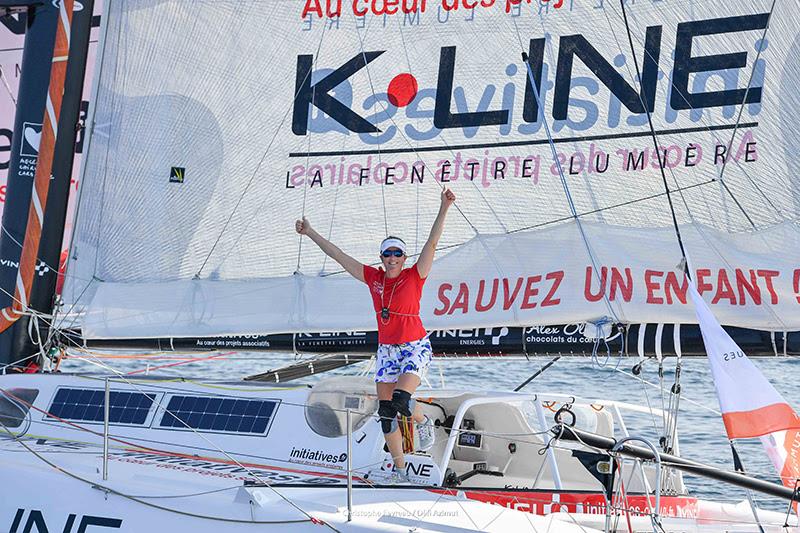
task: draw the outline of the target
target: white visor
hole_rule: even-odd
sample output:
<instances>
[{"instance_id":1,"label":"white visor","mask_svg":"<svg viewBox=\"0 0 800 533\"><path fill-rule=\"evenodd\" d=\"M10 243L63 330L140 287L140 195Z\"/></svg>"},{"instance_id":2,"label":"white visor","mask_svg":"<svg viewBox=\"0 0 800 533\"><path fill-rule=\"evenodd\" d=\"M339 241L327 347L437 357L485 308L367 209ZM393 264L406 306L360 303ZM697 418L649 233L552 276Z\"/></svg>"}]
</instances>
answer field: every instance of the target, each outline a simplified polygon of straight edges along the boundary
<instances>
[{"instance_id":1,"label":"white visor","mask_svg":"<svg viewBox=\"0 0 800 533\"><path fill-rule=\"evenodd\" d=\"M405 256L406 252L406 247L405 243L401 240L396 238L387 238L381 243L380 250L381 255L385 251L390 248L396 248L402 251Z\"/></svg>"}]
</instances>

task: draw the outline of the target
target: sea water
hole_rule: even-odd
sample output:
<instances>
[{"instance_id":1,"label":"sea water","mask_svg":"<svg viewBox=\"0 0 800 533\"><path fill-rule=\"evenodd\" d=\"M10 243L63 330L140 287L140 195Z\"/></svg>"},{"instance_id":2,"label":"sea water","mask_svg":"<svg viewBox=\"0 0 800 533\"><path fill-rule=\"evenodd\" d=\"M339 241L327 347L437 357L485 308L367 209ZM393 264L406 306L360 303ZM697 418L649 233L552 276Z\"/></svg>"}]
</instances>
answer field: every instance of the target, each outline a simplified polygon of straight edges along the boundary
<instances>
[{"instance_id":1,"label":"sea water","mask_svg":"<svg viewBox=\"0 0 800 533\"><path fill-rule=\"evenodd\" d=\"M616 400L660 409L668 405L670 388L674 381L675 358L665 359L662 379L659 374L657 361L648 360L637 378L631 374L636 358L595 359L579 357L563 357L526 386L524 392L569 394L588 399ZM705 358L684 358L682 363L679 425L680 453L683 457L728 470L733 470L731 449L718 411L719 407L709 367ZM434 359L427 377L430 386L474 390L511 391L546 364L551 358L538 357L528 360L524 358ZM237 379L296 362L297 358L291 354L267 353L242 353L162 368L158 362L150 360L150 374L191 377L205 379ZM796 410L800 410L800 358L759 358L753 360L771 383ZM736 441L737 449L748 473L778 483L776 472L758 439ZM692 494L700 498L738 502L746 498L745 490L701 477L684 475L685 483ZM656 445L663 426L662 418L623 412L629 431L652 440ZM368 363L361 363L291 383L311 383L332 375L370 373ZM103 360L101 364L107 364L122 372L141 371L147 363L140 360ZM96 365L72 359L61 366L64 371L101 371ZM761 506L785 512L785 502L755 494Z\"/></svg>"}]
</instances>

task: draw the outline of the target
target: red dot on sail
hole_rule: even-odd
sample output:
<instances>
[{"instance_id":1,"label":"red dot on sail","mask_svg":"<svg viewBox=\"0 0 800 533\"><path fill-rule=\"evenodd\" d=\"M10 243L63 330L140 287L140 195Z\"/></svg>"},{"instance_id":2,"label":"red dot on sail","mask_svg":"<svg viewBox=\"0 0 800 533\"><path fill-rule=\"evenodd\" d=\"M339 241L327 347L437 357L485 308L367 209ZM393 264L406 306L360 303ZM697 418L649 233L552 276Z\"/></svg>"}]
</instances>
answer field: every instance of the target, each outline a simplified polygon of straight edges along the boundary
<instances>
[{"instance_id":1,"label":"red dot on sail","mask_svg":"<svg viewBox=\"0 0 800 533\"><path fill-rule=\"evenodd\" d=\"M416 96L418 89L417 81L413 75L409 73L402 73L393 78L390 83L387 91L389 100L391 104L397 107L402 107L408 105Z\"/></svg>"}]
</instances>

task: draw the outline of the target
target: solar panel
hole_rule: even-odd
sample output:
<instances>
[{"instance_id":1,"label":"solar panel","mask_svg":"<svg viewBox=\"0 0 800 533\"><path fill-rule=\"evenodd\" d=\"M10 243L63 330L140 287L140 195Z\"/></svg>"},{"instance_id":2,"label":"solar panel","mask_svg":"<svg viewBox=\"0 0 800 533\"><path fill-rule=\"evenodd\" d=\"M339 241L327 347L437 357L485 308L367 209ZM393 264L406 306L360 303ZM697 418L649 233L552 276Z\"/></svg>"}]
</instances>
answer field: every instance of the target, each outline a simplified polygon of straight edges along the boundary
<instances>
[{"instance_id":1,"label":"solar panel","mask_svg":"<svg viewBox=\"0 0 800 533\"><path fill-rule=\"evenodd\" d=\"M57 392L49 409L46 418L91 422L102 422L104 418L104 390L67 388L60 388ZM109 422L119 424L142 425L146 420L155 399L155 395L133 392L111 391L109 397Z\"/></svg>"},{"instance_id":2,"label":"solar panel","mask_svg":"<svg viewBox=\"0 0 800 533\"><path fill-rule=\"evenodd\" d=\"M161 428L190 429L220 432L226 432L256 434L265 434L279 402L272 400L257 400L186 396L173 396L170 400L166 411L163 415L160 424Z\"/></svg>"}]
</instances>

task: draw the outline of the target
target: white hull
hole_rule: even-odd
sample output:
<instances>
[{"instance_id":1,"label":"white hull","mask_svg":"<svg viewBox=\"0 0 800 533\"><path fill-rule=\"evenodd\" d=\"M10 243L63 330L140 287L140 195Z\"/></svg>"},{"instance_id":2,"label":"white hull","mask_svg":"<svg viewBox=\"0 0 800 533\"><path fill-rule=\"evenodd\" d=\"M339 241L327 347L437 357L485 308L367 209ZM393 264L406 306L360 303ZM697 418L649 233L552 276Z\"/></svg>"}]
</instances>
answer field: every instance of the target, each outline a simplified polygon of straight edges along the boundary
<instances>
[{"instance_id":1,"label":"white hull","mask_svg":"<svg viewBox=\"0 0 800 533\"><path fill-rule=\"evenodd\" d=\"M0 508L0 531L38 531L27 526L38 519L37 510L49 531L61 531L70 516L75 515L73 528L64 531L77 532L82 521L94 524L88 531L190 531L194 532L297 531L323 531L327 529L309 518L325 523L340 531L387 531L406 532L415 527L417 531L516 531L529 529L532 523L540 531L579 532L581 528L545 518L468 500L462 497L445 497L423 490L397 490L355 489L353 495L352 521L347 521L346 490L339 488L279 488L281 495L304 510L299 512L269 488L244 488L231 481L213 480L197 480L192 474L173 476L167 481L158 469L124 464L112 464L108 481L104 485L95 467L79 473L85 475L84 482L33 465L4 469L11 479L27 481L14 484L13 492L4 488ZM161 496L220 490L201 496L131 500L119 494L105 492L101 486L130 495L151 494ZM101 457L94 457L94 466L100 467ZM39 483L48 480L45 491ZM12 522L19 516L16 528Z\"/></svg>"},{"instance_id":2,"label":"white hull","mask_svg":"<svg viewBox=\"0 0 800 533\"><path fill-rule=\"evenodd\" d=\"M85 398L103 391L104 379L56 375L0 376L0 388L6 395L4 421L19 438L0 440L0 462L5 482L0 485L0 531L27 533L35 531L88 532L111 531L164 531L223 532L266 530L325 531L324 523L338 531L505 531L602 532L607 518L600 483L564 448L538 454L548 439L525 414L524 405L535 405L533 395L481 394L454 391L422 392L433 403L423 406L432 419L452 415L461 432L436 428L437 444L428 454L407 455L413 486L374 486L385 456L379 426L368 416L355 423L350 461L354 474L351 518L348 522L346 435L324 434L338 418L339 396L352 399L363 384L353 380L333 381L334 388L281 388L239 384L178 383L143 380L110 383L111 391L127 395L112 399L110 417L124 422L111 423L107 467L103 460L103 424L92 420ZM680 475L674 475L667 486L678 493L662 496L660 518L665 531L755 531L748 506L729 506L696 500L685 493ZM276 402L261 427L239 424L239 433L229 424L236 414L227 415L228 427L183 415L194 426L213 426L202 430L171 426L165 408L178 409L177 397ZM611 520L617 531L653 531L642 486L653 481L652 471L631 466L622 477L629 495ZM589 424L600 433L620 432L617 404L596 404L585 412L576 401L579 424ZM8 418L9 396L19 404L25 390L37 392L23 419ZM783 515L761 511L760 516L766 531L782 531ZM492 474L472 475L453 487L452 475L463 475L477 463ZM483 437L477 447L457 437L463 432ZM135 397L146 394L155 399L150 406L137 406ZM207 405L204 416L222 417ZM590 411L598 413L595 419L585 418Z\"/></svg>"}]
</instances>

